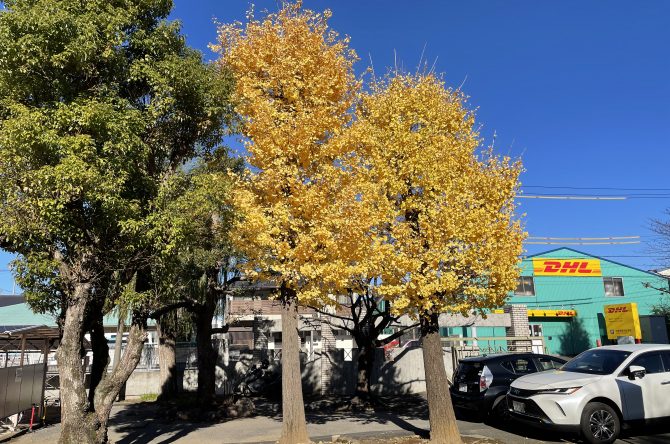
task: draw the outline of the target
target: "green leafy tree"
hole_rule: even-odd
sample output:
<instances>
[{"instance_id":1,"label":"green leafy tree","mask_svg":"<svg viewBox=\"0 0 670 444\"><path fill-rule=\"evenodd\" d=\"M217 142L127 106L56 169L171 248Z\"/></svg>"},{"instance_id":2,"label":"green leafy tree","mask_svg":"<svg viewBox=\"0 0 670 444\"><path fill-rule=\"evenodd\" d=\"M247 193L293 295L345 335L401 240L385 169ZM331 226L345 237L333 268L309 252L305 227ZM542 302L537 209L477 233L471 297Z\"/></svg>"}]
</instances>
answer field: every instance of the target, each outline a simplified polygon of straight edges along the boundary
<instances>
[{"instance_id":1,"label":"green leafy tree","mask_svg":"<svg viewBox=\"0 0 670 444\"><path fill-rule=\"evenodd\" d=\"M163 0L72 1L68 0L8 0L0 14L0 247L19 255L15 267L17 278L34 309L58 313L62 338L57 352L62 394L62 443L107 441L106 426L113 399L138 362L145 334L152 278L148 262L157 254L152 236L147 236L157 198L173 173L196 155L209 152L219 144L229 107L226 100L231 82L202 61L202 55L186 46L178 23L166 21L173 3ZM100 328L103 314L121 301L132 312L128 349L113 372L106 372L108 350ZM97 379L86 396L81 358L83 338L87 331L91 333Z\"/></svg>"},{"instance_id":2,"label":"green leafy tree","mask_svg":"<svg viewBox=\"0 0 670 444\"><path fill-rule=\"evenodd\" d=\"M243 171L243 162L229 158L226 151L222 149L202 160L194 168L174 175L158 201L160 211L154 212L154 219L151 223L158 249L162 251L153 264L157 290L162 296L156 296L159 307L153 316L162 315L178 308L185 308L192 316L197 346L198 382L197 394L200 406L209 408L215 394L215 370L217 353L212 344L212 334L227 332L227 327L212 328L212 320L225 302L225 294L231 290L231 285L239 279L239 271L232 265L237 255L231 244L229 234L231 225L236 213L229 200L233 184L232 175Z\"/></svg>"}]
</instances>

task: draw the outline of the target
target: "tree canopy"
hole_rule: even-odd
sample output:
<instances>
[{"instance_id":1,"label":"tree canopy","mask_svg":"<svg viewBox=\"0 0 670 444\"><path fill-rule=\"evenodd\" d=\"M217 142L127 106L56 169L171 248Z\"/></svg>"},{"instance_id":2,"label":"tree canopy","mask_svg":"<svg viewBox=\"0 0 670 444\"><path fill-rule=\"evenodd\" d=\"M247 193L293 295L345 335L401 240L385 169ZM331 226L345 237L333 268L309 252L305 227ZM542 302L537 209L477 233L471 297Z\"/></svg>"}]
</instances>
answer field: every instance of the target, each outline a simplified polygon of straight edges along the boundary
<instances>
[{"instance_id":1,"label":"tree canopy","mask_svg":"<svg viewBox=\"0 0 670 444\"><path fill-rule=\"evenodd\" d=\"M352 69L357 56L348 46L348 39L339 37L326 23L331 13L318 14L297 5L287 5L279 12L260 19L251 18L245 26L234 24L220 28L221 64L233 73L235 80L234 101L242 122L241 127L252 171L240 185L237 204L244 217L235 229L235 236L248 261L247 273L260 279L275 279L296 290L301 302L318 305L330 303L327 292L346 291L354 256L362 259L369 220L363 213L372 208L364 204L369 195L360 192L351 171L358 166L352 147L342 143L339 136L351 120L351 111L360 85Z\"/></svg>"},{"instance_id":2,"label":"tree canopy","mask_svg":"<svg viewBox=\"0 0 670 444\"><path fill-rule=\"evenodd\" d=\"M137 248L143 248L145 219L151 211L150 201L161 192L165 175L198 153L208 152L218 145L230 108L225 100L231 81L216 73L217 68L203 64L201 54L186 46L178 23L165 20L172 6L170 1L7 1L0 17L0 196L2 200L0 234L3 248L20 254L19 282L38 309L52 308L42 296L51 292L63 293L65 273L79 273L93 281L102 269L119 269L117 261L137 258ZM62 264L82 263L82 270L66 270Z\"/></svg>"},{"instance_id":3,"label":"tree canopy","mask_svg":"<svg viewBox=\"0 0 670 444\"><path fill-rule=\"evenodd\" d=\"M367 163L371 182L385 201L376 203L386 211L385 219L378 231L388 246L383 264L382 281L377 291L392 301L394 311L417 316L425 313L468 312L502 305L509 291L515 288L524 232L514 213L521 164L510 159L496 157L491 149L483 148L475 126L474 114L466 108L463 93L446 88L443 81L431 74L397 74L374 82L369 92L363 92L349 136Z\"/></svg>"}]
</instances>

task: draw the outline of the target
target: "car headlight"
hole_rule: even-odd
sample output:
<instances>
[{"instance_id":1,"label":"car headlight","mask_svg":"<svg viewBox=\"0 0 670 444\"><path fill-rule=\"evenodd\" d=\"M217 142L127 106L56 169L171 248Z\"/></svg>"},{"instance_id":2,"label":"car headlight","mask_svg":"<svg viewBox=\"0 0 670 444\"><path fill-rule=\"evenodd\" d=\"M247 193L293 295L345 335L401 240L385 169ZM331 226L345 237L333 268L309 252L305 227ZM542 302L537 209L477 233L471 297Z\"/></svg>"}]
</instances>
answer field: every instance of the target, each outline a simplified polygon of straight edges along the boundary
<instances>
[{"instance_id":1,"label":"car headlight","mask_svg":"<svg viewBox=\"0 0 670 444\"><path fill-rule=\"evenodd\" d=\"M575 392L581 388L581 386L577 387L574 387L560 388L541 390L536 393L538 394L567 394L567 395L571 394Z\"/></svg>"}]
</instances>

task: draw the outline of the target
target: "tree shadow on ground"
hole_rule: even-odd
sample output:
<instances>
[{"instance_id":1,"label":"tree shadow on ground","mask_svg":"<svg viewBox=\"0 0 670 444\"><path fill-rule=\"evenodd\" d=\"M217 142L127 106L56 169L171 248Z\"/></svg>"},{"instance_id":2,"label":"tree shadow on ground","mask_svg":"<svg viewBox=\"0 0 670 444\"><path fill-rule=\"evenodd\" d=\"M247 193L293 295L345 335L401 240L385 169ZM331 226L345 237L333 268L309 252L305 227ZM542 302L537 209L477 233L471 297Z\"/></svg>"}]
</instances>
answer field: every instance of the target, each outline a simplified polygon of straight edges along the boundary
<instances>
[{"instance_id":1,"label":"tree shadow on ground","mask_svg":"<svg viewBox=\"0 0 670 444\"><path fill-rule=\"evenodd\" d=\"M125 437L117 441L118 444L146 444L157 438L165 437L159 444L167 444L176 442L195 430L206 428L216 425L216 421L201 422L177 420L171 415L165 415L165 406L158 402L143 402L125 405L122 410L115 413L110 419L110 425L116 433L126 433Z\"/></svg>"},{"instance_id":2,"label":"tree shadow on ground","mask_svg":"<svg viewBox=\"0 0 670 444\"><path fill-rule=\"evenodd\" d=\"M332 421L345 420L362 424L386 424L391 423L404 430L424 437L428 437L428 430L417 427L408 421L415 420L428 420L428 411L426 401L423 396L415 394L405 394L401 396L376 396L373 407L364 409L351 409L350 396L326 396L306 403L306 414L308 423L317 424L324 424Z\"/></svg>"},{"instance_id":3,"label":"tree shadow on ground","mask_svg":"<svg viewBox=\"0 0 670 444\"><path fill-rule=\"evenodd\" d=\"M428 431L414 425L409 421L417 419L427 419L428 415L425 399L419 395L405 395L401 397L380 397L374 409L354 411L348 408L351 398L347 396L325 396L306 400L306 419L309 424L322 424L339 420L344 420L361 424L393 424L401 429L423 437L428 437ZM165 405L158 402L143 402L125 405L123 409L115 413L110 420L110 427L117 433L126 435L116 442L122 444L146 444L157 439L163 439L158 443L165 444L176 442L197 430L211 427L223 422L234 421L234 418L212 419L203 413L202 421L180 419L166 409ZM281 404L275 400L259 397L251 398L255 405L254 417L258 416L271 418L281 422Z\"/></svg>"}]
</instances>

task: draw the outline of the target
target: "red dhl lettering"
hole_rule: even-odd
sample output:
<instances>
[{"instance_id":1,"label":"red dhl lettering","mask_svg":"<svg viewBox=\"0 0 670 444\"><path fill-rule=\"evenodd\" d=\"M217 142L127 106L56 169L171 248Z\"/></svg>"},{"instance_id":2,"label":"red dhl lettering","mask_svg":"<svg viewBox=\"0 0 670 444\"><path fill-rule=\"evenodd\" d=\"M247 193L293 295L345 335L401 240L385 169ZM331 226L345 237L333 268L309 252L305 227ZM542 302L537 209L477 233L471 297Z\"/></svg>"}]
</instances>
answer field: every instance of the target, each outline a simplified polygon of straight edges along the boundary
<instances>
[{"instance_id":1,"label":"red dhl lettering","mask_svg":"<svg viewBox=\"0 0 670 444\"><path fill-rule=\"evenodd\" d=\"M573 315L574 312L572 311L567 311L559 310L556 312L556 316L568 316Z\"/></svg>"},{"instance_id":2,"label":"red dhl lettering","mask_svg":"<svg viewBox=\"0 0 670 444\"><path fill-rule=\"evenodd\" d=\"M588 268L589 267L589 263L585 261L576 261L572 262L568 261L561 262L557 261L544 261L544 273L572 273L589 274L593 272L593 270Z\"/></svg>"},{"instance_id":3,"label":"red dhl lettering","mask_svg":"<svg viewBox=\"0 0 670 444\"><path fill-rule=\"evenodd\" d=\"M571 276L575 277L584 276L601 276L600 260L594 259L562 259L548 258L544 259L536 258L533 261L533 268L535 275L542 276Z\"/></svg>"}]
</instances>

